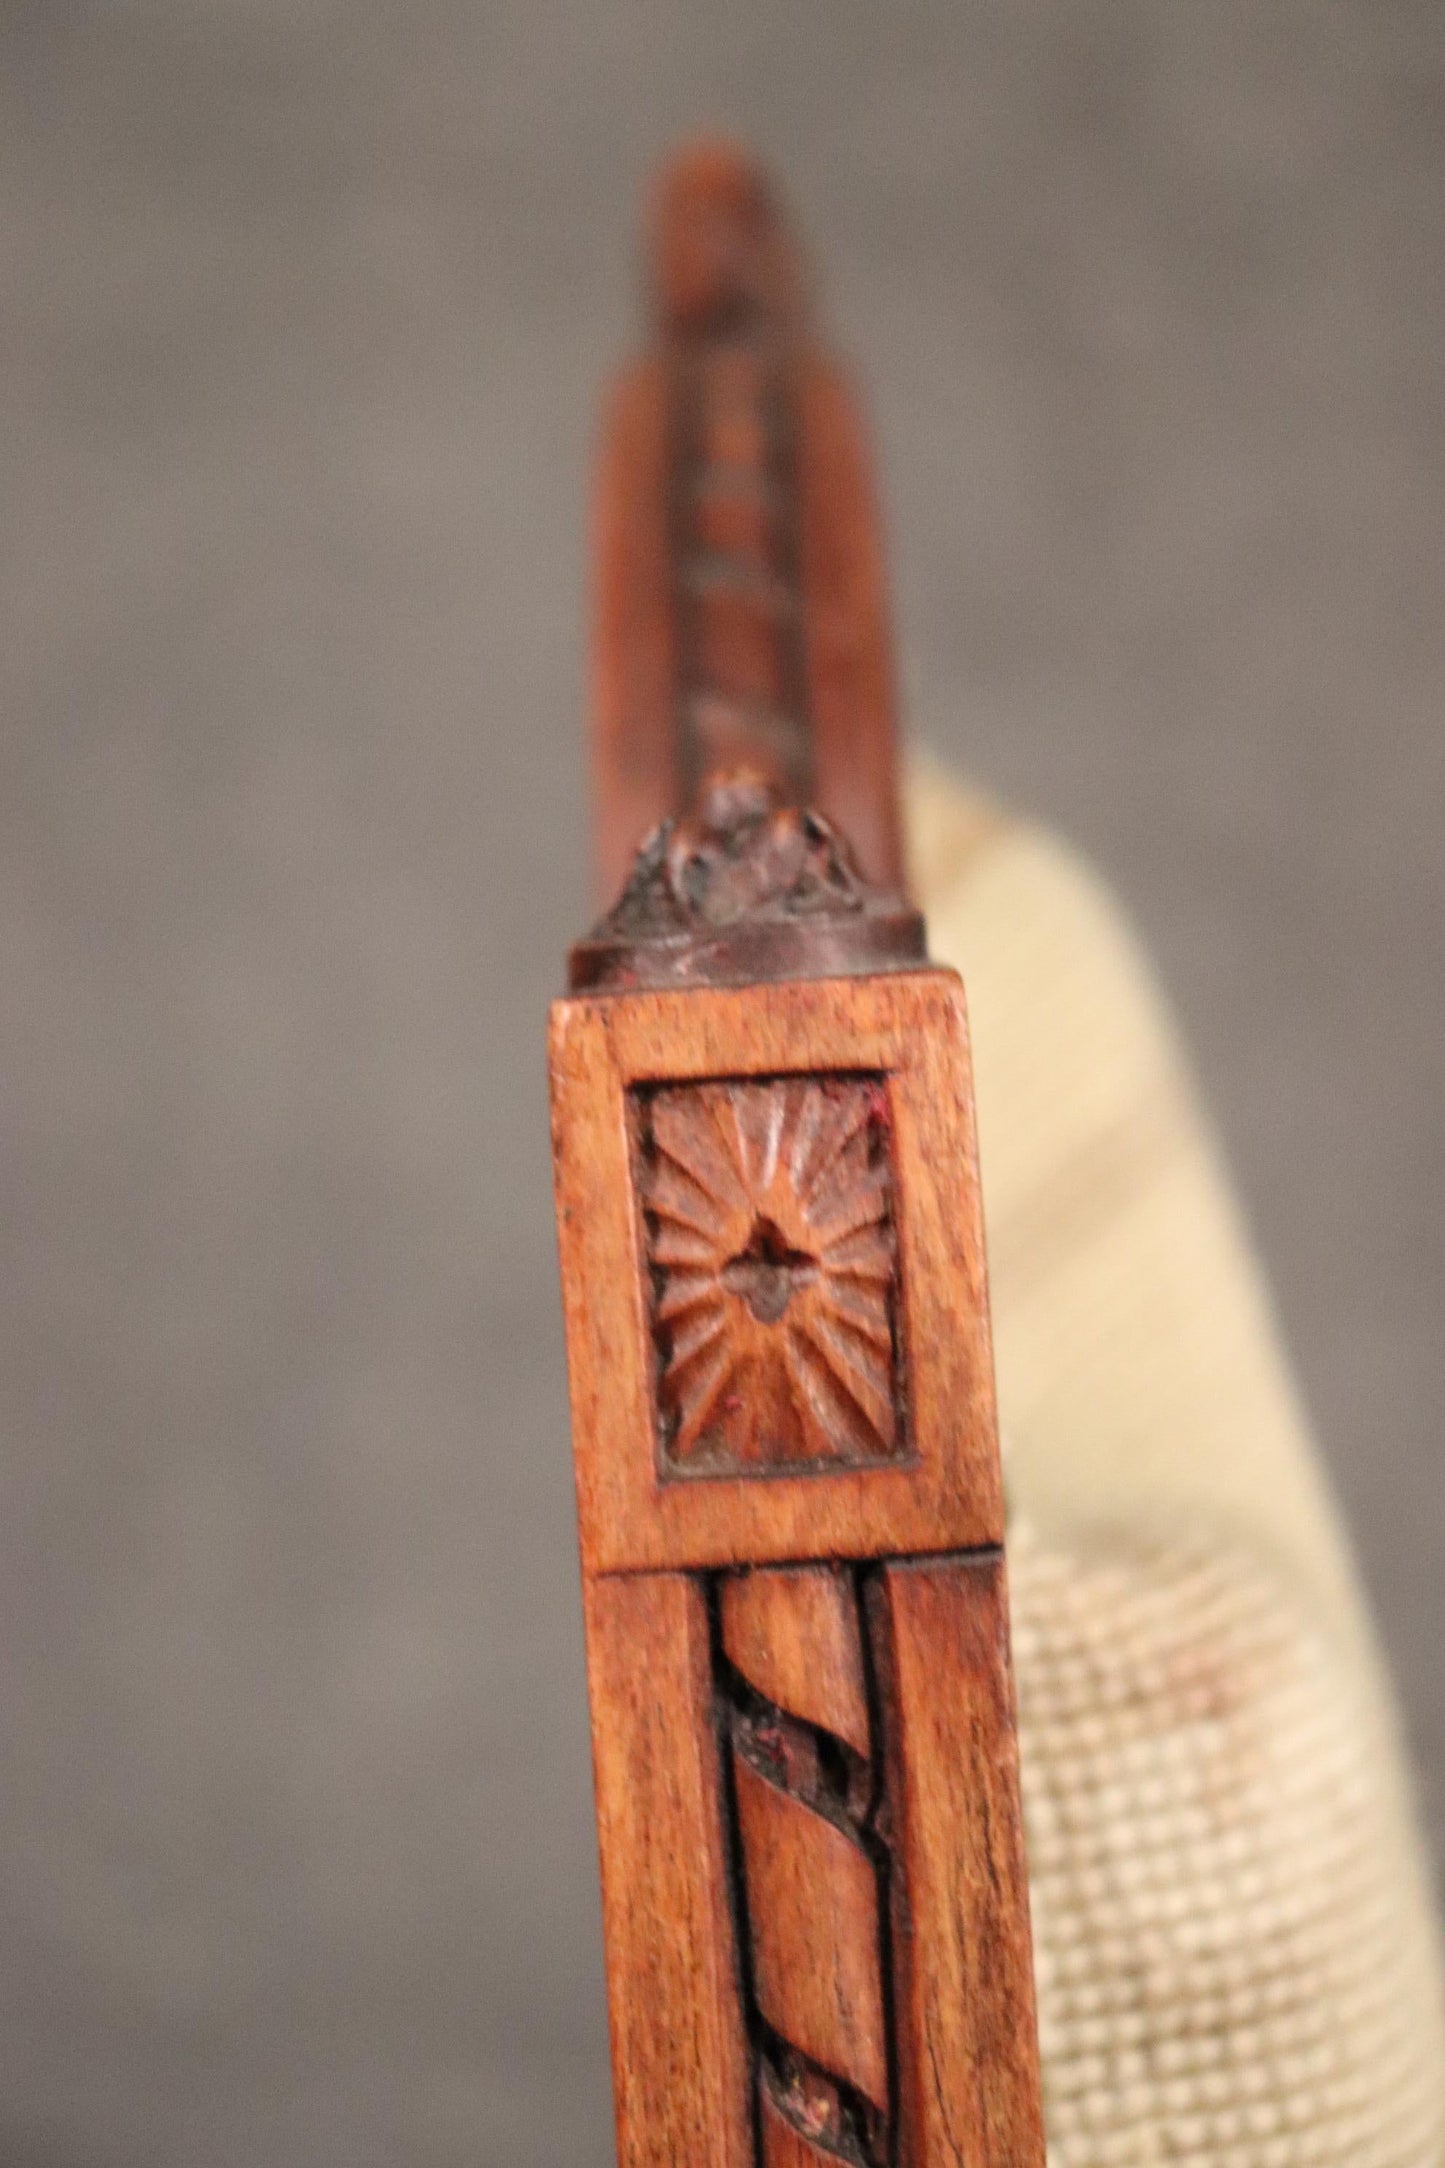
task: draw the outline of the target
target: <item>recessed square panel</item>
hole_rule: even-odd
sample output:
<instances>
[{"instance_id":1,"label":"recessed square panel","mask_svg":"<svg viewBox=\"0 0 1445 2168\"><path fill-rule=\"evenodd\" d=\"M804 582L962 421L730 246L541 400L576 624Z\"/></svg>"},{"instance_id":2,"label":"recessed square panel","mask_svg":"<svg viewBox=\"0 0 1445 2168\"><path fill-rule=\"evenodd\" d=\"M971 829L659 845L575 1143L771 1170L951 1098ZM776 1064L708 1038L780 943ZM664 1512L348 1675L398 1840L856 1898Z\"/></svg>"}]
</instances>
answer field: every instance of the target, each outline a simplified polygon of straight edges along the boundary
<instances>
[{"instance_id":1,"label":"recessed square panel","mask_svg":"<svg viewBox=\"0 0 1445 2168\"><path fill-rule=\"evenodd\" d=\"M999 1543L1003 1529L966 1028L961 990L953 973L926 969L861 977L573 996L554 1010L551 1052L555 1155L581 1537L589 1572L626 1572L946 1552Z\"/></svg>"},{"instance_id":2,"label":"recessed square panel","mask_svg":"<svg viewBox=\"0 0 1445 2168\"><path fill-rule=\"evenodd\" d=\"M658 1465L663 1479L837 1469L900 1460L907 1449L899 1383L899 1273L890 1097L882 1074L734 1078L637 1087L628 1095L635 1189L641 1209L654 1358Z\"/></svg>"}]
</instances>

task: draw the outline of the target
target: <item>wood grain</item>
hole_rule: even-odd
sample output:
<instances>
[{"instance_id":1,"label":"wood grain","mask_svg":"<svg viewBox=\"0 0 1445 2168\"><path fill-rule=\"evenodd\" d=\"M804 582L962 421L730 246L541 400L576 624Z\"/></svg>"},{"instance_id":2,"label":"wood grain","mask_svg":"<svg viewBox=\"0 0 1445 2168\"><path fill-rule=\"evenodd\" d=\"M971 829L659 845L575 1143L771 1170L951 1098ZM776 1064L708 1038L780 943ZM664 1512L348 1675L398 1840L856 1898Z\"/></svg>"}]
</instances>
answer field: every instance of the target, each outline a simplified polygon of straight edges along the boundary
<instances>
[{"instance_id":1,"label":"wood grain","mask_svg":"<svg viewBox=\"0 0 1445 2168\"><path fill-rule=\"evenodd\" d=\"M565 1000L554 1008L551 1048L554 1158L582 1547L589 1571L695 1568L908 1554L997 1544L1004 1532L966 1022L961 987L954 973L921 970L863 978ZM763 1471L734 1479L666 1474L661 1451L645 1217L631 1167L626 1095L636 1083L864 1072L886 1076L898 1196L900 1391L907 1396L908 1453L875 1465Z\"/></svg>"},{"instance_id":2,"label":"wood grain","mask_svg":"<svg viewBox=\"0 0 1445 2168\"><path fill-rule=\"evenodd\" d=\"M723 1652L747 1683L772 1702L844 1741L864 1761L872 1751L857 1598L850 1573L832 1565L747 1571L722 1577L718 1589Z\"/></svg>"},{"instance_id":3,"label":"wood grain","mask_svg":"<svg viewBox=\"0 0 1445 2168\"><path fill-rule=\"evenodd\" d=\"M639 840L680 802L681 783L675 727L676 629L672 592L669 492L672 460L672 409L665 363L654 355L625 373L613 389L596 459L591 542L593 577L590 653L591 779L595 876L599 896L609 902L623 883Z\"/></svg>"},{"instance_id":4,"label":"wood grain","mask_svg":"<svg viewBox=\"0 0 1445 2168\"><path fill-rule=\"evenodd\" d=\"M735 1779L754 1990L761 2015L774 2033L887 2113L889 2099L887 2043L877 1878L874 1866L852 1835L762 1775L742 1753L735 1755Z\"/></svg>"},{"instance_id":5,"label":"wood grain","mask_svg":"<svg viewBox=\"0 0 1445 2168\"><path fill-rule=\"evenodd\" d=\"M680 1575L592 1579L585 1587L585 1615L619 2168L669 2168L701 2157L721 2168L754 2168L751 2060L745 2036L739 1957L734 1945L724 1827L724 1794L714 1722L709 1623L701 1585Z\"/></svg>"},{"instance_id":6,"label":"wood grain","mask_svg":"<svg viewBox=\"0 0 1445 2168\"><path fill-rule=\"evenodd\" d=\"M865 870L882 886L906 885L897 780L896 705L887 583L866 434L857 401L836 368L815 352L804 359L796 376L798 541L805 673L812 730L813 791L817 803L850 839Z\"/></svg>"},{"instance_id":7,"label":"wood grain","mask_svg":"<svg viewBox=\"0 0 1445 2168\"><path fill-rule=\"evenodd\" d=\"M895 760L895 706L886 588L864 429L854 398L820 348L804 305L796 251L769 186L751 162L726 145L709 145L674 162L660 186L651 247L655 309L650 352L620 377L599 449L594 514L594 595L591 649L595 853L602 899L615 894L645 833L693 795L708 772L746 762L841 824L872 881L900 890L904 880Z\"/></svg>"},{"instance_id":8,"label":"wood grain","mask_svg":"<svg viewBox=\"0 0 1445 2168\"><path fill-rule=\"evenodd\" d=\"M897 1268L893 1235L893 1179L888 1092L882 1079L840 1077L684 1084L634 1091L634 1177L644 1213L664 1462L683 1473L886 1460L903 1445L894 1378Z\"/></svg>"},{"instance_id":9,"label":"wood grain","mask_svg":"<svg viewBox=\"0 0 1445 2168\"><path fill-rule=\"evenodd\" d=\"M1030 1938L1003 1562L990 1558L885 1563L873 1585L871 1607L884 1681L891 1818L903 1869L893 1923L899 2048L901 2157L913 2168L956 2168L959 2162L1042 2168L1044 2157Z\"/></svg>"},{"instance_id":10,"label":"wood grain","mask_svg":"<svg viewBox=\"0 0 1445 2168\"><path fill-rule=\"evenodd\" d=\"M926 967L922 921L898 892L901 873L887 592L858 404L814 337L797 252L765 177L729 145L689 152L665 173L654 218L652 347L619 384L604 434L594 511L593 754L600 878L616 902L573 951L550 1037L555 1182L575 1451L620 2168L1042 2168L1042 2131L1001 1544L1003 1521L967 1024L958 978Z\"/></svg>"}]
</instances>

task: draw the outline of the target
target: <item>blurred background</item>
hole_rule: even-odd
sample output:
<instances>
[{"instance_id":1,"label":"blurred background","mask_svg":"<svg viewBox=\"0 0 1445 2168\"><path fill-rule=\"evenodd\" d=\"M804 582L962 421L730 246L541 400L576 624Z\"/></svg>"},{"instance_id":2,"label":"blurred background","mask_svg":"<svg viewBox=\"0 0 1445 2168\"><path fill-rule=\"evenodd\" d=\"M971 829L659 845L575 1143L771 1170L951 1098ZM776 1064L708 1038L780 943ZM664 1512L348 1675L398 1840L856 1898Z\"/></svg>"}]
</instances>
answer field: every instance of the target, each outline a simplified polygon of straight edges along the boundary
<instances>
[{"instance_id":1,"label":"blurred background","mask_svg":"<svg viewBox=\"0 0 1445 2168\"><path fill-rule=\"evenodd\" d=\"M867 392L884 486L908 725L990 790L1065 830L1119 886L1175 998L1239 1179L1399 1676L1438 1845L1444 1836L1445 972L1445 474L1445 17L1434 0L879 6L872 0L697 7L496 0L84 7L18 1L0 27L0 249L3 253L3 1452L0 1469L0 2154L6 2168L431 2168L609 2162L611 2141L569 1463L546 1142L541 1032L566 943L588 917L580 729L587 455L604 378L636 333L635 216L646 172L679 130L737 129L773 158L819 266L830 324Z\"/></svg>"}]
</instances>

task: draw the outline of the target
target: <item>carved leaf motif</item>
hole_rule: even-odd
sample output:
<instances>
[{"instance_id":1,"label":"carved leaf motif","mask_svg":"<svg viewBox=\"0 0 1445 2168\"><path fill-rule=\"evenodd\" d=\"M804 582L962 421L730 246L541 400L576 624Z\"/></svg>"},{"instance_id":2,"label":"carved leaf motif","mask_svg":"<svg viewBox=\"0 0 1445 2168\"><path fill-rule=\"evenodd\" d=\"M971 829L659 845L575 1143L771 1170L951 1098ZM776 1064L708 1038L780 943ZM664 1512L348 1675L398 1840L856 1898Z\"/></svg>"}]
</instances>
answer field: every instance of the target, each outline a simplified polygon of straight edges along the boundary
<instances>
[{"instance_id":1,"label":"carved leaf motif","mask_svg":"<svg viewBox=\"0 0 1445 2168\"><path fill-rule=\"evenodd\" d=\"M648 1234L665 1458L688 1472L864 1462L892 1457L900 1448L895 1382L896 1249L893 1228L886 1091L875 1079L841 1077L707 1083L657 1088L644 1101L641 1189Z\"/></svg>"}]
</instances>

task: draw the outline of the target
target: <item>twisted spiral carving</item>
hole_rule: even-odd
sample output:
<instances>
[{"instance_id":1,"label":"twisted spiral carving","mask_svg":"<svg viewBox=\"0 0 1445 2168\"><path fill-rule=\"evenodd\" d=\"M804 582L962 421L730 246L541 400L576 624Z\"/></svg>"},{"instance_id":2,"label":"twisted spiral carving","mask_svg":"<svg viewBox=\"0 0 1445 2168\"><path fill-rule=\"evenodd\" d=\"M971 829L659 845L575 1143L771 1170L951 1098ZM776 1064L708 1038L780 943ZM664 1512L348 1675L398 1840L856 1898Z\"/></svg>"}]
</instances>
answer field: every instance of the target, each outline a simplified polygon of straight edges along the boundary
<instances>
[{"instance_id":1,"label":"twisted spiral carving","mask_svg":"<svg viewBox=\"0 0 1445 2168\"><path fill-rule=\"evenodd\" d=\"M848 1568L814 1566L757 1570L725 1578L720 1587L719 1638L731 1736L740 1894L754 2022L762 2168L797 2168L840 2159L873 2168L888 2159L893 2090L887 1982L887 1849L879 1829L878 1744L870 1711L857 1583Z\"/></svg>"}]
</instances>

